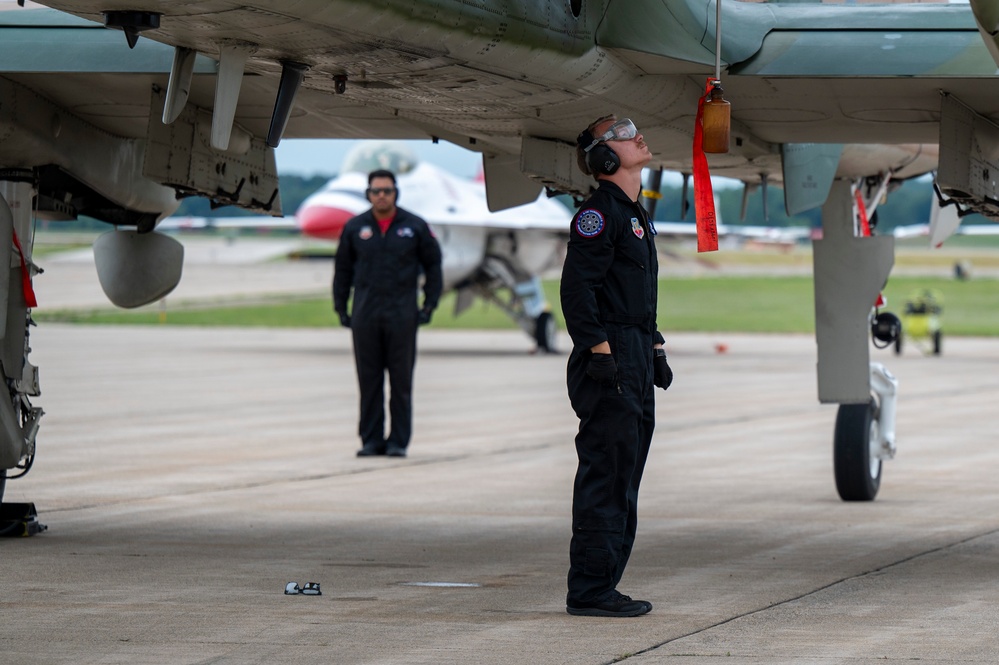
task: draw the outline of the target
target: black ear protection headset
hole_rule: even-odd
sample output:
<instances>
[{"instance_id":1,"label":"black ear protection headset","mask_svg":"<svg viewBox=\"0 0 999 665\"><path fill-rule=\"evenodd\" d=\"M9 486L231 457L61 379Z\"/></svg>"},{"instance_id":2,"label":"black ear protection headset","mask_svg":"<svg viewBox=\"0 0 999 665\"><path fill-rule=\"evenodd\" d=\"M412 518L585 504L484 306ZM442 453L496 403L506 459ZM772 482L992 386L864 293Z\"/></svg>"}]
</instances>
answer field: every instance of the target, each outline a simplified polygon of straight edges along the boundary
<instances>
[{"instance_id":1,"label":"black ear protection headset","mask_svg":"<svg viewBox=\"0 0 999 665\"><path fill-rule=\"evenodd\" d=\"M610 175L616 172L620 165L620 159L604 140L591 147L589 151L584 153L586 165L592 173L597 174ZM577 138L577 145L584 149L592 144L595 139L589 130L584 130Z\"/></svg>"}]
</instances>

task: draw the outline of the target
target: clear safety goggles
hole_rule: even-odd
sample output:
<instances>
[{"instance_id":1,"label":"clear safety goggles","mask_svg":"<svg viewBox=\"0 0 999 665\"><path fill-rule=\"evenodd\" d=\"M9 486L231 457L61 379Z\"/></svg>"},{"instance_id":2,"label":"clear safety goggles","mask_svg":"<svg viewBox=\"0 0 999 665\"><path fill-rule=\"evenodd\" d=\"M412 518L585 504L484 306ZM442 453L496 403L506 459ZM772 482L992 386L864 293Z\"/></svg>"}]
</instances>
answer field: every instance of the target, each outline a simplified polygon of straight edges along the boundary
<instances>
[{"instance_id":1,"label":"clear safety goggles","mask_svg":"<svg viewBox=\"0 0 999 665\"><path fill-rule=\"evenodd\" d=\"M618 121L611 125L605 133L595 138L590 145L584 148L584 152L588 152L600 142L629 140L634 139L639 132L633 122L629 119L625 118Z\"/></svg>"}]
</instances>

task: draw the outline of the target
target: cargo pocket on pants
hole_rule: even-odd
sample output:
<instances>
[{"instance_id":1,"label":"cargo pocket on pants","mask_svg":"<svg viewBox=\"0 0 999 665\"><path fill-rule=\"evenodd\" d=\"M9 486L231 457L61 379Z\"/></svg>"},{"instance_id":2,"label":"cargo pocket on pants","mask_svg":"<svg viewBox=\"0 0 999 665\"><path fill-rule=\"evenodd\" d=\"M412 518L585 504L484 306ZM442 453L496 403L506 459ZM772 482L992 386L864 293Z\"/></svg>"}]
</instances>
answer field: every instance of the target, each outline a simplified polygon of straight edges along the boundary
<instances>
[{"instance_id":1,"label":"cargo pocket on pants","mask_svg":"<svg viewBox=\"0 0 999 665\"><path fill-rule=\"evenodd\" d=\"M610 561L610 554L608 550L600 548L587 548L585 551L584 568L583 573L588 576L603 577L609 575Z\"/></svg>"}]
</instances>

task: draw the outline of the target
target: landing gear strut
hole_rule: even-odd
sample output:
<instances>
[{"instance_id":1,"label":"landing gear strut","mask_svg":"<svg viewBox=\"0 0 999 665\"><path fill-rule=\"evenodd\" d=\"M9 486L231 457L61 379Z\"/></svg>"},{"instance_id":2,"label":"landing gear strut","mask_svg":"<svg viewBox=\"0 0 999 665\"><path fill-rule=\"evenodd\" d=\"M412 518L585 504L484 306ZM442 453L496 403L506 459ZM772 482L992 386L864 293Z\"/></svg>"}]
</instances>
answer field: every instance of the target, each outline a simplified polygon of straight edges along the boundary
<instances>
[{"instance_id":1,"label":"landing gear strut","mask_svg":"<svg viewBox=\"0 0 999 665\"><path fill-rule=\"evenodd\" d=\"M848 181L834 181L822 213L823 237L813 243L818 384L820 402L840 404L834 434L834 474L838 493L844 501L871 501L880 488L882 462L894 456L895 379L882 365L869 363L870 327L869 317L872 305L886 282L894 260L894 239L889 236L858 236L854 198Z\"/></svg>"},{"instance_id":2,"label":"landing gear strut","mask_svg":"<svg viewBox=\"0 0 999 665\"><path fill-rule=\"evenodd\" d=\"M33 323L30 312L35 303L30 277L38 271L31 260L33 233L31 214L34 191L34 177L30 170L0 169L0 255L15 257L6 270L0 270L0 302L5 303L0 315L0 500L2 500L7 481L25 475L31 468L34 459L36 436L43 409L31 405L30 398L40 394L37 368L27 360L30 349L29 328ZM46 528L38 523L34 505L29 503L0 503L0 536L30 536ZM12 469L16 475L8 475Z\"/></svg>"},{"instance_id":3,"label":"landing gear strut","mask_svg":"<svg viewBox=\"0 0 999 665\"><path fill-rule=\"evenodd\" d=\"M556 325L547 303L540 279L518 270L506 260L498 257L487 257L482 270L465 285L458 288L458 301L456 305L456 315L469 306L474 295L501 308L537 345L536 352L557 353L555 347Z\"/></svg>"}]
</instances>

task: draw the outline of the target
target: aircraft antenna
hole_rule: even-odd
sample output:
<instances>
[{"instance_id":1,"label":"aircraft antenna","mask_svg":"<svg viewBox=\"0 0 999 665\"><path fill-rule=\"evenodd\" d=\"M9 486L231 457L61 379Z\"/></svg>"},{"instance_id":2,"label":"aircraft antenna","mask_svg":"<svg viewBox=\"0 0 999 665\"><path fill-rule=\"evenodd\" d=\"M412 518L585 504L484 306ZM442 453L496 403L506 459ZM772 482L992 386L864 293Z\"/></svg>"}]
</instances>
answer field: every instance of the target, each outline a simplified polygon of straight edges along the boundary
<instances>
[{"instance_id":1,"label":"aircraft antenna","mask_svg":"<svg viewBox=\"0 0 999 665\"><path fill-rule=\"evenodd\" d=\"M721 40L721 0L716 0L716 34L715 57L715 80L720 82L720 62Z\"/></svg>"},{"instance_id":2,"label":"aircraft antenna","mask_svg":"<svg viewBox=\"0 0 999 665\"><path fill-rule=\"evenodd\" d=\"M730 130L730 103L724 99L724 91L721 85L720 75L721 57L721 0L716 0L716 22L715 75L713 79L709 79L705 95L702 99L703 111L703 151L707 153L725 153L729 152Z\"/></svg>"}]
</instances>

